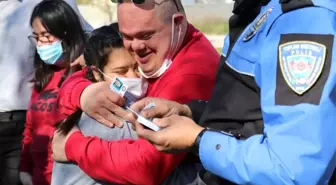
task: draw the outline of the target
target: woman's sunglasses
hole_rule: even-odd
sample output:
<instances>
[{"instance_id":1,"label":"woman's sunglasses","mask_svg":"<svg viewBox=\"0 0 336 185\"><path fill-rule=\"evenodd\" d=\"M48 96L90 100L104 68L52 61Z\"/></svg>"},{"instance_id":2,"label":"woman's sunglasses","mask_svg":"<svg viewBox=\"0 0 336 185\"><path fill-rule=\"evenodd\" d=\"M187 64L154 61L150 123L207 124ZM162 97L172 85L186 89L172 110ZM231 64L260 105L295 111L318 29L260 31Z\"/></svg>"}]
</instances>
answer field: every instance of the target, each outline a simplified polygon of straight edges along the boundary
<instances>
[{"instance_id":1,"label":"woman's sunglasses","mask_svg":"<svg viewBox=\"0 0 336 185\"><path fill-rule=\"evenodd\" d=\"M145 1L146 0L130 0L135 4L143 4ZM126 0L111 0L111 2L115 3L119 3L120 4L124 2ZM178 11L179 11L179 8L176 2L176 0L173 0L174 4L175 4Z\"/></svg>"}]
</instances>

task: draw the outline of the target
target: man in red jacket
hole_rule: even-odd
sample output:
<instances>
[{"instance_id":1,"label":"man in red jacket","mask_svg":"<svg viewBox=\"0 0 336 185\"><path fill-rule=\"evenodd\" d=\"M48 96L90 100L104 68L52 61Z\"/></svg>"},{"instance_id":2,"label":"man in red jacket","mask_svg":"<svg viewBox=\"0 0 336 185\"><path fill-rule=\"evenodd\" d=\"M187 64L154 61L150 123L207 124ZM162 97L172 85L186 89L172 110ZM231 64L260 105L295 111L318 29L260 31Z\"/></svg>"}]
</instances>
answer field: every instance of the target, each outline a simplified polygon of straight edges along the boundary
<instances>
[{"instance_id":1,"label":"man in red jacket","mask_svg":"<svg viewBox=\"0 0 336 185\"><path fill-rule=\"evenodd\" d=\"M219 55L205 36L188 23L180 0L173 0L156 2L148 0L141 4L135 4L131 1L125 1L119 2L118 11L119 27L123 37L125 47L133 53L138 62L140 74L149 80L148 96L164 98L182 103L186 103L194 99L208 99L212 91L219 59ZM162 183L167 176L172 172L185 156L185 154L172 155L158 152L148 141L142 139L134 140L105 141L95 137L86 137L75 127L66 137L56 132L53 142L53 158L58 161L72 161L78 164L80 168L90 176L95 179L121 184L155 185ZM117 116L125 118L128 113L120 107L125 103L123 99L111 91L108 84L102 82L93 84L85 78L85 68L67 79L60 91L59 104L61 112L68 115L80 108L89 115L107 126L122 126L121 122Z\"/></svg>"}]
</instances>

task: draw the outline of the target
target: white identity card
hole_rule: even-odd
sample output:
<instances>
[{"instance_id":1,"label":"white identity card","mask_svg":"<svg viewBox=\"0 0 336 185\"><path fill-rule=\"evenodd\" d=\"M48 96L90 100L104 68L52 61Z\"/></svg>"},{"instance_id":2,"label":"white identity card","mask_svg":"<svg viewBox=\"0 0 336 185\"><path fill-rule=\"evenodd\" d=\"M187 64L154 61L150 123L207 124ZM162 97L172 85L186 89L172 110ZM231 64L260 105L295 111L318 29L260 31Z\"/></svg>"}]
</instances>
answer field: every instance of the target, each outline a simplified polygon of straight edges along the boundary
<instances>
[{"instance_id":1,"label":"white identity card","mask_svg":"<svg viewBox=\"0 0 336 185\"><path fill-rule=\"evenodd\" d=\"M145 126L155 131L159 131L160 129L160 127L155 124L151 121L142 116L138 113L128 107L125 107L133 113L136 114L137 118L137 121L144 125Z\"/></svg>"}]
</instances>

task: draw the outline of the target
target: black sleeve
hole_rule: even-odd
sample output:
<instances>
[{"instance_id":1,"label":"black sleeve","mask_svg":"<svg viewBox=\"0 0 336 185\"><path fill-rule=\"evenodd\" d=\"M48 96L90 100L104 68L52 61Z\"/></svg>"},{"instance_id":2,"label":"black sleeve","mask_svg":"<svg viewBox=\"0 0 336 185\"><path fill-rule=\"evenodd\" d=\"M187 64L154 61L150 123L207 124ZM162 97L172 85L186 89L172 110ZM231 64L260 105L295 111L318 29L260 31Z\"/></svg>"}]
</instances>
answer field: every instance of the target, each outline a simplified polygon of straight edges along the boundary
<instances>
[{"instance_id":1,"label":"black sleeve","mask_svg":"<svg viewBox=\"0 0 336 185\"><path fill-rule=\"evenodd\" d=\"M208 103L208 101L198 100L194 100L186 104L190 109L192 113L192 119L198 124L203 113Z\"/></svg>"}]
</instances>

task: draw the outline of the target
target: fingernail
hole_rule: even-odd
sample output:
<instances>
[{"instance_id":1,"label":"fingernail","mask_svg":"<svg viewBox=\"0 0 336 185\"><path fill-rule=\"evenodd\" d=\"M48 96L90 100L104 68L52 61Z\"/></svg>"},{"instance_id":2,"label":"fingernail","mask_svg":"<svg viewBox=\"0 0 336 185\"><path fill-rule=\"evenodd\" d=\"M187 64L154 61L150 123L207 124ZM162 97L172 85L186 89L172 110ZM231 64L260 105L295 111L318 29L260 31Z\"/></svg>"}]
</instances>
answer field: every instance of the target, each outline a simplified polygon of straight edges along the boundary
<instances>
[{"instance_id":1,"label":"fingernail","mask_svg":"<svg viewBox=\"0 0 336 185\"><path fill-rule=\"evenodd\" d=\"M123 127L124 123L123 121L119 121L119 124L116 126L120 128Z\"/></svg>"},{"instance_id":2,"label":"fingernail","mask_svg":"<svg viewBox=\"0 0 336 185\"><path fill-rule=\"evenodd\" d=\"M153 121L151 122L155 123L159 121L159 119L157 118L155 118L151 120Z\"/></svg>"},{"instance_id":3,"label":"fingernail","mask_svg":"<svg viewBox=\"0 0 336 185\"><path fill-rule=\"evenodd\" d=\"M147 118L151 116L150 115L148 112L145 112L141 114L143 115L143 116Z\"/></svg>"}]
</instances>

